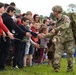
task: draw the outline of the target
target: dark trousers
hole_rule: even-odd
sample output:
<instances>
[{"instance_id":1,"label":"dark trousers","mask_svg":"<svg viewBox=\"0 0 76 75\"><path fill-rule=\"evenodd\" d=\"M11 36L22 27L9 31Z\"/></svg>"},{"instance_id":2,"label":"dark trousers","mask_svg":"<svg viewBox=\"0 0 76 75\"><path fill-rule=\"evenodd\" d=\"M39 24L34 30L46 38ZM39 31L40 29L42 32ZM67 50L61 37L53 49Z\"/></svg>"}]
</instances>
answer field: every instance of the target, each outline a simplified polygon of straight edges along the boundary
<instances>
[{"instance_id":1,"label":"dark trousers","mask_svg":"<svg viewBox=\"0 0 76 75\"><path fill-rule=\"evenodd\" d=\"M22 42L18 40L15 40L14 43L14 52L13 57L14 55L13 62L13 66L14 68L17 64L18 58L20 51Z\"/></svg>"},{"instance_id":2,"label":"dark trousers","mask_svg":"<svg viewBox=\"0 0 76 75\"><path fill-rule=\"evenodd\" d=\"M39 58L38 63L41 64L42 64L44 56L44 48L40 48L39 51Z\"/></svg>"},{"instance_id":3,"label":"dark trousers","mask_svg":"<svg viewBox=\"0 0 76 75\"><path fill-rule=\"evenodd\" d=\"M5 69L5 65L7 58L10 48L10 40L7 36L6 39L6 40L5 42L1 36L0 50L0 69Z\"/></svg>"},{"instance_id":4,"label":"dark trousers","mask_svg":"<svg viewBox=\"0 0 76 75\"><path fill-rule=\"evenodd\" d=\"M25 52L25 48L26 44L24 41L21 45L21 47L18 58L17 64L19 68L22 68L23 66L23 60Z\"/></svg>"}]
</instances>

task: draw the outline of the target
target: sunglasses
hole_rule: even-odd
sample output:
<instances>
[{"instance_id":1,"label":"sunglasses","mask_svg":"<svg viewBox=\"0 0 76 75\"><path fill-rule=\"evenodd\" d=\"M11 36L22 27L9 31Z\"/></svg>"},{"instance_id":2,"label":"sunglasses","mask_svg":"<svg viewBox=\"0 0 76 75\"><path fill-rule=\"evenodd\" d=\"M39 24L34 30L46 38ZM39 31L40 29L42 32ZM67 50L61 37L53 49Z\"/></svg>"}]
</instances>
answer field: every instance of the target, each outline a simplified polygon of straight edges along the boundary
<instances>
[{"instance_id":1,"label":"sunglasses","mask_svg":"<svg viewBox=\"0 0 76 75\"><path fill-rule=\"evenodd\" d=\"M15 12L16 11L12 12L15 13Z\"/></svg>"}]
</instances>

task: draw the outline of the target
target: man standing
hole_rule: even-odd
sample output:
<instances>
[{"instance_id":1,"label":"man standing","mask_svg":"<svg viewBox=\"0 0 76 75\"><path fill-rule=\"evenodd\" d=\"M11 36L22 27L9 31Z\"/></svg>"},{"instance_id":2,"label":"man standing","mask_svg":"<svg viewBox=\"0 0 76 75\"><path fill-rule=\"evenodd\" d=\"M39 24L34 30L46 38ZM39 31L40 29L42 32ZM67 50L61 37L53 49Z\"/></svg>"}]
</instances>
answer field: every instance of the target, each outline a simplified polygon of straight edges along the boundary
<instances>
[{"instance_id":1,"label":"man standing","mask_svg":"<svg viewBox=\"0 0 76 75\"><path fill-rule=\"evenodd\" d=\"M58 39L55 40L57 40L55 44L55 51L54 58L53 67L55 72L59 72L60 68L60 63L61 57L64 51L65 50L67 54L67 59L68 63L67 70L69 72L73 71L73 57L74 51L75 41L74 41L72 29L70 24L70 20L68 16L62 14L63 9L62 8L61 6L57 5L52 8L53 12L53 13L57 19L57 22L55 27L52 31L52 33L56 34L57 36L58 34Z\"/></svg>"},{"instance_id":2,"label":"man standing","mask_svg":"<svg viewBox=\"0 0 76 75\"><path fill-rule=\"evenodd\" d=\"M2 49L3 46L2 41L4 41L6 42L6 38L5 40L6 37L6 35L7 33L9 37L7 38L14 39L14 36L13 35L5 25L3 22L2 17L1 17L4 11L4 4L0 2L0 42L1 40L0 45L0 71L3 71L4 69L4 65L3 65L6 61L7 55L7 51ZM8 42L6 43L5 44L4 46L5 48ZM3 39L4 40L2 40L2 39ZM7 49L7 48L6 47L6 49ZM3 62L2 63L2 61L3 61Z\"/></svg>"}]
</instances>

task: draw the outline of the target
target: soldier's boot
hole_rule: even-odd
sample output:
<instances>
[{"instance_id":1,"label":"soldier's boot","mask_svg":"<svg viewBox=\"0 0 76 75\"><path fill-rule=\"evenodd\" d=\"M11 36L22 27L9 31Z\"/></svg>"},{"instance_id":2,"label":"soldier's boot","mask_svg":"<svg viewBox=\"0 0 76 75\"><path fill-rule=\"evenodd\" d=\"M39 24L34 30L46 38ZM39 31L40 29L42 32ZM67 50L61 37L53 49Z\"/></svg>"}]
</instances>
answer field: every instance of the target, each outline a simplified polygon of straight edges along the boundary
<instances>
[{"instance_id":1,"label":"soldier's boot","mask_svg":"<svg viewBox=\"0 0 76 75\"><path fill-rule=\"evenodd\" d=\"M70 68L67 68L67 72L73 72L73 68L72 67L68 67Z\"/></svg>"},{"instance_id":2,"label":"soldier's boot","mask_svg":"<svg viewBox=\"0 0 76 75\"><path fill-rule=\"evenodd\" d=\"M60 70L60 68L54 68L54 72L59 72Z\"/></svg>"},{"instance_id":3,"label":"soldier's boot","mask_svg":"<svg viewBox=\"0 0 76 75\"><path fill-rule=\"evenodd\" d=\"M73 66L70 64L68 64L67 72L73 72Z\"/></svg>"},{"instance_id":4,"label":"soldier's boot","mask_svg":"<svg viewBox=\"0 0 76 75\"><path fill-rule=\"evenodd\" d=\"M68 69L67 72L73 72L73 69Z\"/></svg>"},{"instance_id":5,"label":"soldier's boot","mask_svg":"<svg viewBox=\"0 0 76 75\"><path fill-rule=\"evenodd\" d=\"M59 72L60 70L60 64L61 63L57 64L53 62L54 73L55 72Z\"/></svg>"}]
</instances>

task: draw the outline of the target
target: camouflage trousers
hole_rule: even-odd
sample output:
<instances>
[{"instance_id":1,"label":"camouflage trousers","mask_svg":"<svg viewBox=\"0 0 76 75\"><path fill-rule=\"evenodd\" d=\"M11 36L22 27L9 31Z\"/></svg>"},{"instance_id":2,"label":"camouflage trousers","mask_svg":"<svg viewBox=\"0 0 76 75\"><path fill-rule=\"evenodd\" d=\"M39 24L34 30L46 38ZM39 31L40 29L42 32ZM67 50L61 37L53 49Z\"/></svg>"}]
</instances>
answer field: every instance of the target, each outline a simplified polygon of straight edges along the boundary
<instances>
[{"instance_id":1,"label":"camouflage trousers","mask_svg":"<svg viewBox=\"0 0 76 75\"><path fill-rule=\"evenodd\" d=\"M73 41L68 41L70 42L60 43L60 42L55 44L55 48L54 59L53 65L54 69L56 68L60 69L60 63L63 52L66 52L67 54L67 61L68 63L67 70L71 71L69 70L73 70L73 64L74 66L73 60L74 56L73 58L74 50L75 42Z\"/></svg>"}]
</instances>

